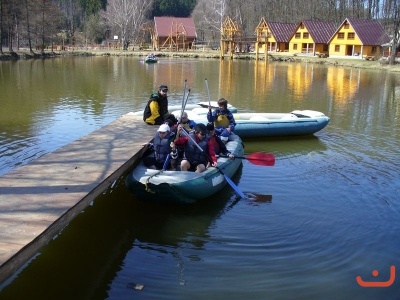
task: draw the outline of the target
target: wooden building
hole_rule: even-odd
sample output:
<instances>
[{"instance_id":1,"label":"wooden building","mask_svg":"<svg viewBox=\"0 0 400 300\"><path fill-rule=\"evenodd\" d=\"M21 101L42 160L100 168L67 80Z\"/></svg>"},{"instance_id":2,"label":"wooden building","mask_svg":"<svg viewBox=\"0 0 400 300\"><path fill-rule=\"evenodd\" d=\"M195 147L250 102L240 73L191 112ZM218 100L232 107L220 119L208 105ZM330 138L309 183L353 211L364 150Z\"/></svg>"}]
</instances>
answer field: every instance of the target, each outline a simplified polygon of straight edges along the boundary
<instances>
[{"instance_id":1,"label":"wooden building","mask_svg":"<svg viewBox=\"0 0 400 300\"><path fill-rule=\"evenodd\" d=\"M383 27L378 21L374 20L346 18L339 27L329 41L329 52L331 55L344 56L357 56L361 58L374 59L382 55L382 49L381 45L389 42L389 38L385 32Z\"/></svg>"},{"instance_id":2,"label":"wooden building","mask_svg":"<svg viewBox=\"0 0 400 300\"><path fill-rule=\"evenodd\" d=\"M241 44L241 35L242 35L241 31L236 23L230 17L226 17L226 18L223 23L221 29L221 50L220 59L224 59L225 54L229 54L230 59L233 59L233 55L235 51L235 49L240 48L239 44Z\"/></svg>"},{"instance_id":3,"label":"wooden building","mask_svg":"<svg viewBox=\"0 0 400 300\"><path fill-rule=\"evenodd\" d=\"M154 29L152 33L152 44L153 50L186 51L184 50L192 49L194 43L197 37L196 30L193 18L164 17L154 17Z\"/></svg>"},{"instance_id":4,"label":"wooden building","mask_svg":"<svg viewBox=\"0 0 400 300\"><path fill-rule=\"evenodd\" d=\"M298 24L296 29L290 39L289 44L289 52L294 53L299 53L312 55L327 56L329 55L329 41L332 36L337 29L336 23L332 22L322 21L304 20Z\"/></svg>"},{"instance_id":5,"label":"wooden building","mask_svg":"<svg viewBox=\"0 0 400 300\"><path fill-rule=\"evenodd\" d=\"M296 23L271 22L267 22L263 17L258 25L256 29L257 40L256 49L255 51L266 53L275 51L276 52L289 52L289 42L290 38L293 34L296 29Z\"/></svg>"}]
</instances>

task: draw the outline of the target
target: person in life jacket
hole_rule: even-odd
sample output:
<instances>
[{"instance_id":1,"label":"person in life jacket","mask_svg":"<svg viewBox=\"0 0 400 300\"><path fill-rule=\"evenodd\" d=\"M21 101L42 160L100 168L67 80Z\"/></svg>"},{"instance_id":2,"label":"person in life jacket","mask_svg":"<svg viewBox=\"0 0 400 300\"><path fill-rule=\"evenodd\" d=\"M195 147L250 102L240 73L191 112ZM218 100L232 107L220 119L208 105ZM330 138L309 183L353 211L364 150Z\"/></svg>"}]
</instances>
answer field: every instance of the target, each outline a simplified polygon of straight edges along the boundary
<instances>
[{"instance_id":1,"label":"person in life jacket","mask_svg":"<svg viewBox=\"0 0 400 300\"><path fill-rule=\"evenodd\" d=\"M215 134L220 137L223 142L225 143L228 141L230 133L234 131L236 124L235 120L231 111L227 108L228 102L226 99L222 98L218 100L218 107L213 112L210 105L209 107L209 111L207 115L208 122L214 122L215 130Z\"/></svg>"},{"instance_id":2,"label":"person in life jacket","mask_svg":"<svg viewBox=\"0 0 400 300\"><path fill-rule=\"evenodd\" d=\"M146 156L143 160L144 165L150 169L154 169L161 170L163 167L169 153L171 158L167 164L166 169L175 170L176 168L176 162L177 154L176 150L171 150L171 142L174 140L175 136L170 130L169 126L166 124L162 124L158 129L152 143L144 144L144 146L154 149L154 156Z\"/></svg>"},{"instance_id":3,"label":"person in life jacket","mask_svg":"<svg viewBox=\"0 0 400 300\"><path fill-rule=\"evenodd\" d=\"M234 154L233 154L227 149L225 144L215 133L214 123L209 122L206 127L207 129L208 136L210 140L213 145L215 154L220 155L234 159Z\"/></svg>"},{"instance_id":4,"label":"person in life jacket","mask_svg":"<svg viewBox=\"0 0 400 300\"><path fill-rule=\"evenodd\" d=\"M143 119L147 124L152 125L160 125L165 122L164 117L169 114L168 109L168 97L167 99L168 87L165 85L161 85L157 93L153 93L150 97L146 106L143 113Z\"/></svg>"},{"instance_id":5,"label":"person in life jacket","mask_svg":"<svg viewBox=\"0 0 400 300\"><path fill-rule=\"evenodd\" d=\"M194 121L189 119L188 116L187 112L183 112L182 115L180 122L181 125L182 123L183 128L188 132L192 131L195 127L197 125Z\"/></svg>"},{"instance_id":6,"label":"person in life jacket","mask_svg":"<svg viewBox=\"0 0 400 300\"><path fill-rule=\"evenodd\" d=\"M200 123L195 126L194 132L188 133L183 133L184 130L181 124L178 127L177 135L171 149L175 149L175 147L180 145L184 145L184 155L180 165L182 171L194 171L198 173L202 172L211 165L216 168L217 164L217 159L215 155L214 148L206 134L206 126Z\"/></svg>"}]
</instances>

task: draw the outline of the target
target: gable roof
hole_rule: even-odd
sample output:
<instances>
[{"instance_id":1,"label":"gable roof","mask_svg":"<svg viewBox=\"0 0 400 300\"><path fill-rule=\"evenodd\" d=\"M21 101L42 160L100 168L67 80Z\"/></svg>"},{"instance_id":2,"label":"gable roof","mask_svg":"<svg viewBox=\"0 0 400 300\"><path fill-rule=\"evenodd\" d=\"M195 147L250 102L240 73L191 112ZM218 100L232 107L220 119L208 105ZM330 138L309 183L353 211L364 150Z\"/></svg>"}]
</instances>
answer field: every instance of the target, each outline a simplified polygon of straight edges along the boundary
<instances>
[{"instance_id":1,"label":"gable roof","mask_svg":"<svg viewBox=\"0 0 400 300\"><path fill-rule=\"evenodd\" d=\"M389 38L384 29L382 25L376 20L364 19L346 18L338 29L340 30L346 21L348 21L361 41L363 45L380 45L389 42Z\"/></svg>"},{"instance_id":2,"label":"gable roof","mask_svg":"<svg viewBox=\"0 0 400 300\"><path fill-rule=\"evenodd\" d=\"M270 22L266 22L270 30L276 41L277 42L285 42L285 43L289 42L289 41L291 37L294 33L297 27L298 26L294 23L271 22Z\"/></svg>"},{"instance_id":3,"label":"gable roof","mask_svg":"<svg viewBox=\"0 0 400 300\"><path fill-rule=\"evenodd\" d=\"M154 22L156 34L160 37L167 37L171 35L171 31L173 35L177 29L182 29L179 27L183 26L186 32L186 37L196 38L197 36L194 22L192 18L165 17L154 17Z\"/></svg>"},{"instance_id":4,"label":"gable roof","mask_svg":"<svg viewBox=\"0 0 400 300\"><path fill-rule=\"evenodd\" d=\"M336 32L337 28L336 24L333 22L325 21L303 20L298 26L299 28L302 23L303 23L306 28L311 36L315 44L328 44L329 41L334 33Z\"/></svg>"}]
</instances>

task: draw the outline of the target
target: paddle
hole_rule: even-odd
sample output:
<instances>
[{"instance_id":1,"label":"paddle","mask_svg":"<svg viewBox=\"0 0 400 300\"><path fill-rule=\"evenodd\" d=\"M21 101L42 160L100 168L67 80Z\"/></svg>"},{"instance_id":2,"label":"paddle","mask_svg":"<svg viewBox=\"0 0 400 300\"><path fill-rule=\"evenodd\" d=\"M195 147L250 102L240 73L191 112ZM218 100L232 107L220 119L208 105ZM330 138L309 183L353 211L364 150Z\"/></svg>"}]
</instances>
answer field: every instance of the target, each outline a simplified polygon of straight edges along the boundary
<instances>
[{"instance_id":1,"label":"paddle","mask_svg":"<svg viewBox=\"0 0 400 300\"><path fill-rule=\"evenodd\" d=\"M243 157L235 156L235 158L240 159L246 159L251 163L256 165L265 166L274 166L275 162L275 156L272 154L267 153L263 152L255 152ZM220 157L228 157L230 156L220 155Z\"/></svg>"},{"instance_id":2,"label":"paddle","mask_svg":"<svg viewBox=\"0 0 400 300\"><path fill-rule=\"evenodd\" d=\"M167 169L170 158L170 154L168 154L166 159L164 163L161 171L163 171Z\"/></svg>"},{"instance_id":3,"label":"paddle","mask_svg":"<svg viewBox=\"0 0 400 300\"><path fill-rule=\"evenodd\" d=\"M191 89L188 89L187 96L186 94L186 99L184 103L182 114L183 114L184 111L189 97L189 95L191 91Z\"/></svg>"},{"instance_id":4,"label":"paddle","mask_svg":"<svg viewBox=\"0 0 400 300\"><path fill-rule=\"evenodd\" d=\"M185 79L184 83L183 96L181 108L181 113L180 117L182 118L182 115L184 111L185 101L185 97L186 89L187 79Z\"/></svg>"},{"instance_id":5,"label":"paddle","mask_svg":"<svg viewBox=\"0 0 400 300\"><path fill-rule=\"evenodd\" d=\"M241 198L246 198L242 191L240 190L238 186L236 186L232 180L218 167L215 168L225 177L225 179L229 184L236 192ZM208 154L204 152L204 151L189 134L184 130L180 131L183 133L191 139L191 140L197 147L207 158L207 159L211 161L211 159Z\"/></svg>"},{"instance_id":6,"label":"paddle","mask_svg":"<svg viewBox=\"0 0 400 300\"><path fill-rule=\"evenodd\" d=\"M209 107L211 107L211 103L209 90L207 78L206 77L205 81L208 97Z\"/></svg>"}]
</instances>

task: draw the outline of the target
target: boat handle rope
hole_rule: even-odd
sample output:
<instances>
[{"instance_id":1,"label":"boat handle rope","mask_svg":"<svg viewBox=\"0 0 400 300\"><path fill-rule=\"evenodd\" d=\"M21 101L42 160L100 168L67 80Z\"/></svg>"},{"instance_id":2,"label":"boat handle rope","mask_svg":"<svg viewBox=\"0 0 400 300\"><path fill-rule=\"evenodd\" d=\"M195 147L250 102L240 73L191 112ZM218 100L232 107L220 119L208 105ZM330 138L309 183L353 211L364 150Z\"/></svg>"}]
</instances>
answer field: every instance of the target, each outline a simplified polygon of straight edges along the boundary
<instances>
[{"instance_id":1,"label":"boat handle rope","mask_svg":"<svg viewBox=\"0 0 400 300\"><path fill-rule=\"evenodd\" d=\"M163 173L161 172L165 171L168 165L170 157L170 154L168 154L163 166L163 168L158 172L148 177L145 184L145 188L146 192L153 193L153 194L155 193L148 185L151 178L157 175Z\"/></svg>"}]
</instances>

